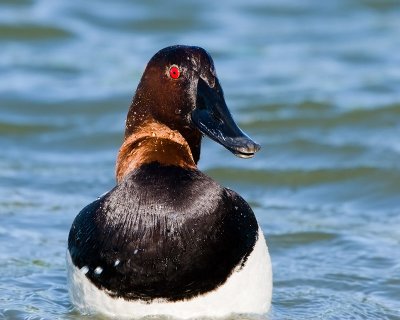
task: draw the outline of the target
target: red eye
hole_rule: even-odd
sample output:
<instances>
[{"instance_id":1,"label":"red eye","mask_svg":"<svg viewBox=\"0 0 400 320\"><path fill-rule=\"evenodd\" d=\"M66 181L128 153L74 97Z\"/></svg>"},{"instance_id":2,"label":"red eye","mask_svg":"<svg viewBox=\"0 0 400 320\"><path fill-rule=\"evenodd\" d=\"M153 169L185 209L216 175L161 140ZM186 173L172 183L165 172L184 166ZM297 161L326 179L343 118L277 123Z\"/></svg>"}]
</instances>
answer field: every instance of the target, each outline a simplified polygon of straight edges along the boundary
<instances>
[{"instance_id":1,"label":"red eye","mask_svg":"<svg viewBox=\"0 0 400 320\"><path fill-rule=\"evenodd\" d=\"M176 66L171 66L169 70L169 73L171 78L175 79L179 78L180 74L180 71L178 67Z\"/></svg>"}]
</instances>

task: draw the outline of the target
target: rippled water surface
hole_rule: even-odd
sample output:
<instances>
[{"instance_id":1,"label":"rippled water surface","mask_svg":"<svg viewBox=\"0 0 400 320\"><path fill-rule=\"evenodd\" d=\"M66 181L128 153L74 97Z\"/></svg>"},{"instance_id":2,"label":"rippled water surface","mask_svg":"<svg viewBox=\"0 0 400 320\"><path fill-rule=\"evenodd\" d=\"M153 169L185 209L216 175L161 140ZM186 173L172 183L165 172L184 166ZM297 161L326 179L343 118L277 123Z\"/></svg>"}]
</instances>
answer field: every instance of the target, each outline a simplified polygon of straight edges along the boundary
<instances>
[{"instance_id":1,"label":"rippled water surface","mask_svg":"<svg viewBox=\"0 0 400 320\"><path fill-rule=\"evenodd\" d=\"M400 2L395 0L282 1L278 0L216 1L132 1L2 0L0 7L0 319L95 319L79 315L70 304L66 288L65 255L67 234L73 218L83 206L114 185L114 160L122 139L125 116L133 93L147 61L159 48L177 43L203 46L212 54L230 108L241 127L262 144L262 151L252 160L238 159L220 146L208 140L204 142L200 167L221 183L238 191L251 203L267 238L273 263L274 275L273 305L267 319L400 319Z\"/></svg>"}]
</instances>

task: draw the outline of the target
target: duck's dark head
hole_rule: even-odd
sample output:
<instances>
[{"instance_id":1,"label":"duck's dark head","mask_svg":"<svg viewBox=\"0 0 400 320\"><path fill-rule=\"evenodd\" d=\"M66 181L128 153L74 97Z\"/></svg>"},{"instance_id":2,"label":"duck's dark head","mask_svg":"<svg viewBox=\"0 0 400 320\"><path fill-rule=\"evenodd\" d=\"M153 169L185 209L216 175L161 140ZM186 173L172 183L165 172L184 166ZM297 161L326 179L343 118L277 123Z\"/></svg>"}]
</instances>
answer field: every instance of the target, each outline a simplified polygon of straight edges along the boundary
<instances>
[{"instance_id":1,"label":"duck's dark head","mask_svg":"<svg viewBox=\"0 0 400 320\"><path fill-rule=\"evenodd\" d=\"M141 79L127 116L125 138L126 139L143 129L144 124L154 123L161 124L172 130L179 132L188 144L195 164L199 159L201 138L203 134L218 142L236 155L243 158L251 158L261 147L239 129L232 117L226 105L223 92L216 74L213 61L209 54L202 48L190 46L172 46L163 49L156 53L149 62Z\"/></svg>"}]
</instances>

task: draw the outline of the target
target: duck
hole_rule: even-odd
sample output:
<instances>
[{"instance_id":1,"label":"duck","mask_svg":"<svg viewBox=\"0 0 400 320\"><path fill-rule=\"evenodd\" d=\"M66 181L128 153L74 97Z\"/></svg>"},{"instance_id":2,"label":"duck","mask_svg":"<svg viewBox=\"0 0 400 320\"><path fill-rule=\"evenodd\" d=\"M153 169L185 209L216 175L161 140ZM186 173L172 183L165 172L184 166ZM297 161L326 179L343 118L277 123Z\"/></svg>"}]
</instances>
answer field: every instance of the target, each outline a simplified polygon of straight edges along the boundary
<instances>
[{"instance_id":1,"label":"duck","mask_svg":"<svg viewBox=\"0 0 400 320\"><path fill-rule=\"evenodd\" d=\"M74 219L68 237L67 262L68 288L72 303L77 310L85 314L99 314L115 318L131 318L163 315L183 319L199 317L224 317L234 314L264 314L270 309L272 293L272 274L271 261L264 235L249 204L236 192L221 185L198 169L202 137L207 136L240 158L252 158L261 147L238 127L229 110L210 54L203 47L175 45L160 50L149 61L138 85L126 118L124 139L117 156L116 167L116 186L83 208Z\"/></svg>"}]
</instances>

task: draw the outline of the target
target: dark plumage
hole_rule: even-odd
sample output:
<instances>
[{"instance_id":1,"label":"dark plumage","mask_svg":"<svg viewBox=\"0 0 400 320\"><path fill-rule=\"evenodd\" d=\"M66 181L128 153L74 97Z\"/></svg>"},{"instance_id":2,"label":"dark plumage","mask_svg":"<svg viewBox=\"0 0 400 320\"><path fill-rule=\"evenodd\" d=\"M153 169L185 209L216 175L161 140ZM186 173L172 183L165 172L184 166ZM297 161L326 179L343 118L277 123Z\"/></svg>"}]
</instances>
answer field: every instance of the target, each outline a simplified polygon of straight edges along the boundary
<instances>
[{"instance_id":1,"label":"dark plumage","mask_svg":"<svg viewBox=\"0 0 400 320\"><path fill-rule=\"evenodd\" d=\"M224 282L236 266L243 262L254 246L257 236L257 224L253 212L245 201L233 191L221 187L210 178L198 171L152 163L141 167L130 173L121 183L108 193L83 209L73 223L69 237L68 245L74 264L80 268L87 266L90 271L86 274L97 287L108 290L112 296L119 296L128 299L142 299L165 298L169 300L177 300L194 296L214 289ZM103 270L100 276L95 273L96 266L101 266Z\"/></svg>"}]
</instances>

